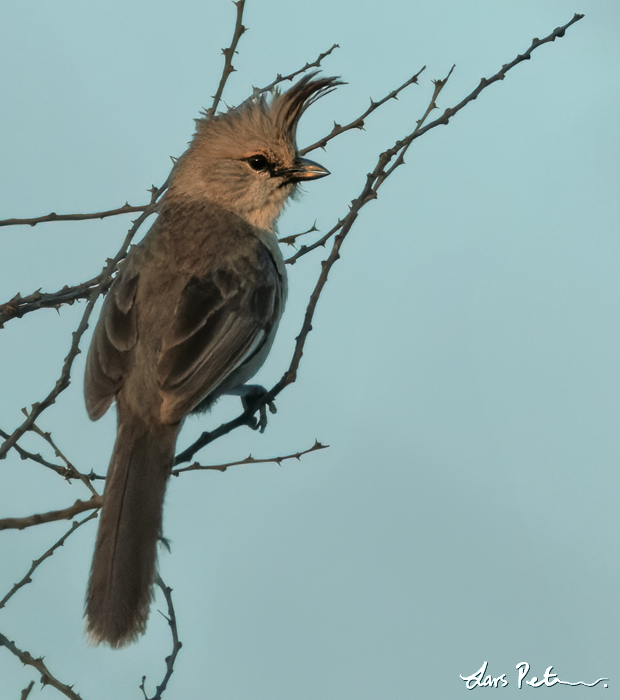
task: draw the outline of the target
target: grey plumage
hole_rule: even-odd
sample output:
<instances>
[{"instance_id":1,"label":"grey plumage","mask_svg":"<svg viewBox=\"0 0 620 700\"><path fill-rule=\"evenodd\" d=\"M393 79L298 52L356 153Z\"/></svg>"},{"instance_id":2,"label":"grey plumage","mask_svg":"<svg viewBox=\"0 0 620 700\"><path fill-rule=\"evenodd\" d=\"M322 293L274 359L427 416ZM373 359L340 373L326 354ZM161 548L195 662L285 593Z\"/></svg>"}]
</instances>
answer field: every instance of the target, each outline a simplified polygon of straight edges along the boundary
<instances>
[{"instance_id":1,"label":"grey plumage","mask_svg":"<svg viewBox=\"0 0 620 700\"><path fill-rule=\"evenodd\" d=\"M186 153L179 159L158 218L142 242L129 252L104 302L87 357L85 379L85 397L88 413L94 421L103 415L116 398L118 415L117 438L109 467L86 602L87 630L94 643L106 642L115 648L132 641L145 630L150 604L166 484L171 469L178 433L187 414L207 408L223 393L238 390L261 366L271 348L287 295L286 271L274 233L275 223L287 199L294 193L299 182L329 174L322 166L298 157L295 138L298 120L310 104L340 83L336 79L307 76L285 93L271 98L250 99L235 109L211 119L197 120L197 131Z\"/></svg>"}]
</instances>

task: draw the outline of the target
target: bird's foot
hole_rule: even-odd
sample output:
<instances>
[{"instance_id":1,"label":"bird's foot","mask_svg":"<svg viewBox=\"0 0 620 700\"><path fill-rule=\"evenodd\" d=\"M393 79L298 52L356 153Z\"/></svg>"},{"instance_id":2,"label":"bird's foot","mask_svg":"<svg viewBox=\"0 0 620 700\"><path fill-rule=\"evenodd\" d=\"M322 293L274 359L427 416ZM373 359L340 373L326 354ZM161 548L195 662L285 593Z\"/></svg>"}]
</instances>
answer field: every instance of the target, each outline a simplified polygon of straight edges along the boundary
<instances>
[{"instance_id":1,"label":"bird's foot","mask_svg":"<svg viewBox=\"0 0 620 700\"><path fill-rule=\"evenodd\" d=\"M244 410L246 412L252 409L257 402L263 399L268 392L263 386L246 384L227 393L234 394L240 396ZM254 430L258 430L262 433L265 429L267 424L267 406L272 414L276 414L277 410L274 400L271 400L257 408L249 418L247 422L248 426Z\"/></svg>"}]
</instances>

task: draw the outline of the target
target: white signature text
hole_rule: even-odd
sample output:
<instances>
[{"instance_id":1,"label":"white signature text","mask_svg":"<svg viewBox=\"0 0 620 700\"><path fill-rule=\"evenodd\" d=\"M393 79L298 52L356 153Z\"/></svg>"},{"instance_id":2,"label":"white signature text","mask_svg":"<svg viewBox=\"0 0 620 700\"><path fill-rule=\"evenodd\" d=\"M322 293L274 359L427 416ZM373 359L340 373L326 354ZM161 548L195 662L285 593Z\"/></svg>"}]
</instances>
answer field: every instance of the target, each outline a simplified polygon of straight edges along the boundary
<instances>
[{"instance_id":1,"label":"white signature text","mask_svg":"<svg viewBox=\"0 0 620 700\"><path fill-rule=\"evenodd\" d=\"M610 679L604 678L600 678L592 683L563 681L558 678L557 674L553 673L553 666L550 666L546 669L542 678L538 678L534 676L527 680L528 675L530 671L530 664L526 662L521 662L516 665L517 673L517 685L520 690L524 682L531 687L536 688L544 686L551 687L557 684L576 686L581 685L589 687L593 687L600 683ZM469 676L460 675L460 677L466 684L466 688L470 690L476 687L505 687L509 684L505 672L497 677L487 673L488 662L486 660L479 670ZM608 687L606 682L603 687Z\"/></svg>"}]
</instances>

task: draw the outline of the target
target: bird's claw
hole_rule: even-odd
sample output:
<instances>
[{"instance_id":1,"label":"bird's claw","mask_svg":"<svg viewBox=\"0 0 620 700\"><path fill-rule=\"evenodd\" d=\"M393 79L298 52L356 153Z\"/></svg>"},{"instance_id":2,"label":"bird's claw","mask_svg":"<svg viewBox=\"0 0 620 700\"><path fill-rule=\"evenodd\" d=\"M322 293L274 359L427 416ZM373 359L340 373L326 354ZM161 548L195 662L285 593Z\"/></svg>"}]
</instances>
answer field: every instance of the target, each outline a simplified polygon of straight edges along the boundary
<instances>
[{"instance_id":1,"label":"bird's claw","mask_svg":"<svg viewBox=\"0 0 620 700\"><path fill-rule=\"evenodd\" d=\"M271 400L266 403L261 405L256 411L259 416L251 415L247 422L248 426L254 430L258 430L263 433L267 425L267 406L272 414L276 414L277 410L274 400ZM245 385L246 392L241 397L244 411L252 410L253 405L263 398L268 393L266 389L259 385Z\"/></svg>"}]
</instances>

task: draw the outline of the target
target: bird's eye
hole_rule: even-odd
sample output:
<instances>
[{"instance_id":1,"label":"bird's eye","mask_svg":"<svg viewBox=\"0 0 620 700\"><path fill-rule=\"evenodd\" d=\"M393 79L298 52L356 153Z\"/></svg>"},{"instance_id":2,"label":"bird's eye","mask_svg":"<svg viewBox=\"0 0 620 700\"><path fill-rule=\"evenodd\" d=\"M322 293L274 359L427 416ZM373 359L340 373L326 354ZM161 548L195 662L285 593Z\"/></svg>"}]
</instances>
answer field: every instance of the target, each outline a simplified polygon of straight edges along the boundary
<instances>
[{"instance_id":1,"label":"bird's eye","mask_svg":"<svg viewBox=\"0 0 620 700\"><path fill-rule=\"evenodd\" d=\"M259 172L268 169L269 165L269 162L265 156L260 154L255 155L251 156L246 160L252 169Z\"/></svg>"}]
</instances>

